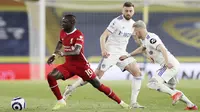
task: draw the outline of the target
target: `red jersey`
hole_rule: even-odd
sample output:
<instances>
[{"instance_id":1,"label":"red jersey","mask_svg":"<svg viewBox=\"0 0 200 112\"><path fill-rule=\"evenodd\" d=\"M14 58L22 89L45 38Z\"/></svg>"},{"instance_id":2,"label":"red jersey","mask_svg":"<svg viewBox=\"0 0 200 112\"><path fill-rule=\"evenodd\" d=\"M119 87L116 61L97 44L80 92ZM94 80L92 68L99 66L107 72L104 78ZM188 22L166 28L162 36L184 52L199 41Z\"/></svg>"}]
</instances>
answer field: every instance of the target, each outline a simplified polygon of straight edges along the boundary
<instances>
[{"instance_id":1,"label":"red jersey","mask_svg":"<svg viewBox=\"0 0 200 112\"><path fill-rule=\"evenodd\" d=\"M84 54L84 36L82 32L76 29L74 29L71 33L67 33L63 30L60 31L60 40L61 40L64 47L64 51L67 52L74 50L75 46L76 44L77 46L77 44L82 46L82 48L79 55L77 55L65 56L65 61L66 59L65 64L68 65L72 65L80 67L84 67L87 63L88 65L88 62L85 57Z\"/></svg>"}]
</instances>

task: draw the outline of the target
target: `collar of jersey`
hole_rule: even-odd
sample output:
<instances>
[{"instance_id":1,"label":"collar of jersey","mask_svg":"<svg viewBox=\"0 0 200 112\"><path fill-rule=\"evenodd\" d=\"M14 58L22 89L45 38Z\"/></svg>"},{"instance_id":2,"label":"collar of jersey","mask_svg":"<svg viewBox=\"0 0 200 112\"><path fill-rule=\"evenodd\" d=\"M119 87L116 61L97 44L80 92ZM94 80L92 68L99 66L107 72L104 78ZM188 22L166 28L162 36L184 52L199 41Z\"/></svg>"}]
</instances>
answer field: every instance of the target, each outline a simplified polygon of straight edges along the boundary
<instances>
[{"instance_id":1,"label":"collar of jersey","mask_svg":"<svg viewBox=\"0 0 200 112\"><path fill-rule=\"evenodd\" d=\"M147 33L146 39L150 39L149 33Z\"/></svg>"},{"instance_id":2,"label":"collar of jersey","mask_svg":"<svg viewBox=\"0 0 200 112\"><path fill-rule=\"evenodd\" d=\"M74 30L72 32L68 33L66 32L67 35L74 33L77 29L75 27Z\"/></svg>"}]
</instances>

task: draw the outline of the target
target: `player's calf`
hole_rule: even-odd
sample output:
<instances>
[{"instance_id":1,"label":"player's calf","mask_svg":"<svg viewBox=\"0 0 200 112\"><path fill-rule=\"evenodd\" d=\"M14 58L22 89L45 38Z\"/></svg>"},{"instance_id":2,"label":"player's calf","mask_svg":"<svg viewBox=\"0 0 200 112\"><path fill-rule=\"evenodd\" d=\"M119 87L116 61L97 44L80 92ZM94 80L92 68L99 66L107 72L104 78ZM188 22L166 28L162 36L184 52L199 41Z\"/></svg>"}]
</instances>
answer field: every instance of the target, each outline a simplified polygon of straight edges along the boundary
<instances>
[{"instance_id":1,"label":"player's calf","mask_svg":"<svg viewBox=\"0 0 200 112\"><path fill-rule=\"evenodd\" d=\"M57 70L55 69L47 75L47 79L49 86L54 94L56 96L57 100L62 100L62 96L60 92L60 89L59 88L56 80L60 77L57 76L61 76L58 74L62 74Z\"/></svg>"},{"instance_id":2,"label":"player's calf","mask_svg":"<svg viewBox=\"0 0 200 112\"><path fill-rule=\"evenodd\" d=\"M100 83L100 81L96 78L94 79L87 81L93 85L93 87L94 87L98 89L98 90L102 92L110 98L115 101L119 104L121 105L119 106L122 106L124 108L129 108L129 105L123 102L110 88Z\"/></svg>"}]
</instances>

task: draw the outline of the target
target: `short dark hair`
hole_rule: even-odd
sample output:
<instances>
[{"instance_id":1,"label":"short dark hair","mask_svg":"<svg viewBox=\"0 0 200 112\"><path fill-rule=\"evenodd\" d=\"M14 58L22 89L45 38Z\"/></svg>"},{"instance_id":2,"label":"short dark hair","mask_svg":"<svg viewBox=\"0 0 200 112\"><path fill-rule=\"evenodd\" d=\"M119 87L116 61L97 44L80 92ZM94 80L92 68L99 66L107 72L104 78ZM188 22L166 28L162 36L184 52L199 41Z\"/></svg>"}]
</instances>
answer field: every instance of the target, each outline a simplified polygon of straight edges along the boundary
<instances>
[{"instance_id":1,"label":"short dark hair","mask_svg":"<svg viewBox=\"0 0 200 112\"><path fill-rule=\"evenodd\" d=\"M63 16L66 18L74 18L75 19L77 17L72 14L67 14Z\"/></svg>"},{"instance_id":2,"label":"short dark hair","mask_svg":"<svg viewBox=\"0 0 200 112\"><path fill-rule=\"evenodd\" d=\"M123 6L124 7L134 7L134 4L130 2L125 2Z\"/></svg>"},{"instance_id":3,"label":"short dark hair","mask_svg":"<svg viewBox=\"0 0 200 112\"><path fill-rule=\"evenodd\" d=\"M64 15L64 18L68 18L72 23L76 23L76 16L72 14L68 14Z\"/></svg>"}]
</instances>

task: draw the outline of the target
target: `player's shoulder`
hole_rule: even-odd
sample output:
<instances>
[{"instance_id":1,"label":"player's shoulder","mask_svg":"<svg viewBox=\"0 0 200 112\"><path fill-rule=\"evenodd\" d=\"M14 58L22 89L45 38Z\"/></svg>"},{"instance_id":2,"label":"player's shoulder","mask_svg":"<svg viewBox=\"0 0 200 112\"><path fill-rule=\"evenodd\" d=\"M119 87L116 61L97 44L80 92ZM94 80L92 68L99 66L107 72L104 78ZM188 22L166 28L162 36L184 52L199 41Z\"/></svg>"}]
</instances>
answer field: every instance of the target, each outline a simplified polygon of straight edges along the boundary
<instances>
[{"instance_id":1,"label":"player's shoulder","mask_svg":"<svg viewBox=\"0 0 200 112\"><path fill-rule=\"evenodd\" d=\"M64 30L62 28L60 31L60 38L63 38L65 35L66 34Z\"/></svg>"},{"instance_id":2,"label":"player's shoulder","mask_svg":"<svg viewBox=\"0 0 200 112\"><path fill-rule=\"evenodd\" d=\"M149 38L159 38L157 34L149 32L148 33Z\"/></svg>"},{"instance_id":3,"label":"player's shoulder","mask_svg":"<svg viewBox=\"0 0 200 112\"><path fill-rule=\"evenodd\" d=\"M84 37L83 33L78 29L75 31L76 36L79 37L81 36Z\"/></svg>"},{"instance_id":4,"label":"player's shoulder","mask_svg":"<svg viewBox=\"0 0 200 112\"><path fill-rule=\"evenodd\" d=\"M63 34L64 32L64 30L62 28L60 31L60 34Z\"/></svg>"},{"instance_id":5,"label":"player's shoulder","mask_svg":"<svg viewBox=\"0 0 200 112\"><path fill-rule=\"evenodd\" d=\"M149 43L153 44L157 42L158 41L160 41L160 39L158 35L157 34L148 32L147 38L149 42Z\"/></svg>"},{"instance_id":6,"label":"player's shoulder","mask_svg":"<svg viewBox=\"0 0 200 112\"><path fill-rule=\"evenodd\" d=\"M111 21L115 22L119 22L123 20L123 15L121 15L116 17Z\"/></svg>"}]
</instances>

